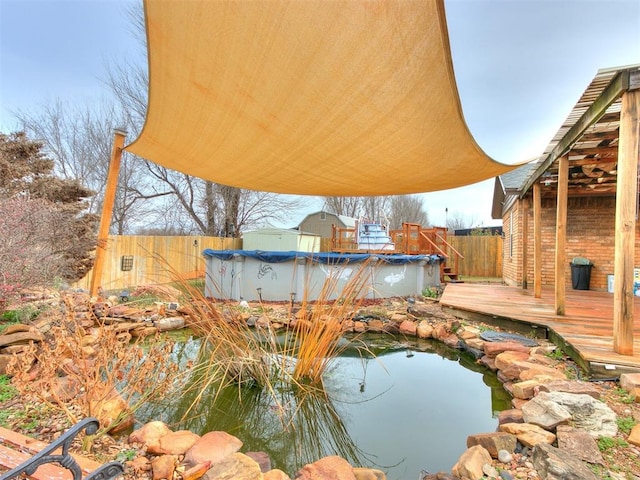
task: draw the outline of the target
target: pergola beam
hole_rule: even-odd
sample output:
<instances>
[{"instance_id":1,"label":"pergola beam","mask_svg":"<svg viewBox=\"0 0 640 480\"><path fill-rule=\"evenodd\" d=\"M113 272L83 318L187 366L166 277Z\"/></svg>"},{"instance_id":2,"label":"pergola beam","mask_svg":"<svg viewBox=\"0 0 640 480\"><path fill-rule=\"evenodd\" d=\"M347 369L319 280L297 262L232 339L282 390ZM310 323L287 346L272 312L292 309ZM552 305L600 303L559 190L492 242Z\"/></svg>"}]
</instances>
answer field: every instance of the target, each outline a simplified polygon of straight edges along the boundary
<instances>
[{"instance_id":1,"label":"pergola beam","mask_svg":"<svg viewBox=\"0 0 640 480\"><path fill-rule=\"evenodd\" d=\"M618 73L611 82L576 122L567 132L539 166L536 171L528 180L521 191L526 192L531 188L533 184L560 156L564 155L585 132L592 125L604 115L608 107L614 102L629 88L630 82L630 70L625 70Z\"/></svg>"}]
</instances>

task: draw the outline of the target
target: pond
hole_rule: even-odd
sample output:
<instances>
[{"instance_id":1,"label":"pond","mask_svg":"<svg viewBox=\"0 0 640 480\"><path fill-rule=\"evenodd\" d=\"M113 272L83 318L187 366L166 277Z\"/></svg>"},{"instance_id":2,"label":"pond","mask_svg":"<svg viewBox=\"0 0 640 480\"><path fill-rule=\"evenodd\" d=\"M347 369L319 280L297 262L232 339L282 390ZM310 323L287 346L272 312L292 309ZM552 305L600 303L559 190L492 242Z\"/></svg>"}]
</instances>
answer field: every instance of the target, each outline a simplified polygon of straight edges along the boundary
<instances>
[{"instance_id":1,"label":"pond","mask_svg":"<svg viewBox=\"0 0 640 480\"><path fill-rule=\"evenodd\" d=\"M237 387L224 389L213 402L214 391L182 420L183 414L193 401L193 394L188 393L170 403L148 405L135 415L139 421L163 420L174 430L187 429L199 434L217 430L225 431L243 440L242 452L261 451L268 453L273 468L279 468L292 477L304 465L328 455L339 455L355 466L377 468L385 472L388 479L415 479L422 470L430 472L449 471L466 449L467 435L495 431L497 413L510 407L510 397L494 374L476 364L473 357L434 341L397 339L380 335L364 336L372 356L350 348L332 365L324 380L327 396L301 393L288 386L274 386L274 390L243 388L240 401ZM198 341L190 339L179 347L180 361L195 355L198 349Z\"/></svg>"}]
</instances>

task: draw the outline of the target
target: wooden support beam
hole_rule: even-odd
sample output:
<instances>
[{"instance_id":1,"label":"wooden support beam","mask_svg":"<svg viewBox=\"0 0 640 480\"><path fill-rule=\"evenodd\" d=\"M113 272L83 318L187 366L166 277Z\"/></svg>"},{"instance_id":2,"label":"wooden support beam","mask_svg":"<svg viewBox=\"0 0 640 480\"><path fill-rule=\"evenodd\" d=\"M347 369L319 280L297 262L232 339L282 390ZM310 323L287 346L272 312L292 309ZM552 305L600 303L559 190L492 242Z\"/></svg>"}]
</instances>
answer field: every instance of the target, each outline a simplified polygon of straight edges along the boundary
<instances>
[{"instance_id":1,"label":"wooden support beam","mask_svg":"<svg viewBox=\"0 0 640 480\"><path fill-rule=\"evenodd\" d=\"M568 158L566 155L559 158L557 199L556 226L555 275L555 311L557 315L565 315L566 293L565 281L566 257L566 235L568 192Z\"/></svg>"},{"instance_id":2,"label":"wooden support beam","mask_svg":"<svg viewBox=\"0 0 640 480\"><path fill-rule=\"evenodd\" d=\"M600 168L601 165L607 165L605 164L615 163L617 160L617 154L611 157L601 158L592 157L576 160L571 160L570 162L572 167L576 166L591 165Z\"/></svg>"},{"instance_id":3,"label":"wooden support beam","mask_svg":"<svg viewBox=\"0 0 640 480\"><path fill-rule=\"evenodd\" d=\"M529 199L525 197L521 200L522 202L522 267L523 271L522 278L523 278L522 285L524 289L528 289L528 265L529 257L528 253L529 245L529 237L528 233L529 227Z\"/></svg>"},{"instance_id":4,"label":"wooden support beam","mask_svg":"<svg viewBox=\"0 0 640 480\"><path fill-rule=\"evenodd\" d=\"M534 240L534 294L535 298L541 298L542 286L542 275L541 271L542 267L542 246L541 223L541 192L540 183L537 182L533 184L533 218Z\"/></svg>"},{"instance_id":5,"label":"wooden support beam","mask_svg":"<svg viewBox=\"0 0 640 480\"><path fill-rule=\"evenodd\" d=\"M103 270L112 213L114 205L121 159L126 133L124 130L115 130L114 137L104 197L97 241L97 245L91 281L90 292L90 296L96 296L99 288Z\"/></svg>"},{"instance_id":6,"label":"wooden support beam","mask_svg":"<svg viewBox=\"0 0 640 480\"><path fill-rule=\"evenodd\" d=\"M569 156L595 155L600 155L600 157L613 157L617 156L618 152L618 148L606 146L607 147L581 147L573 148L568 152Z\"/></svg>"},{"instance_id":7,"label":"wooden support beam","mask_svg":"<svg viewBox=\"0 0 640 480\"><path fill-rule=\"evenodd\" d=\"M616 353L624 355L633 355L633 327L634 317L633 312L634 298L634 266L637 202L638 163L640 156L640 89L623 93L620 126L616 205L614 271L614 306L613 329L613 348Z\"/></svg>"}]
</instances>

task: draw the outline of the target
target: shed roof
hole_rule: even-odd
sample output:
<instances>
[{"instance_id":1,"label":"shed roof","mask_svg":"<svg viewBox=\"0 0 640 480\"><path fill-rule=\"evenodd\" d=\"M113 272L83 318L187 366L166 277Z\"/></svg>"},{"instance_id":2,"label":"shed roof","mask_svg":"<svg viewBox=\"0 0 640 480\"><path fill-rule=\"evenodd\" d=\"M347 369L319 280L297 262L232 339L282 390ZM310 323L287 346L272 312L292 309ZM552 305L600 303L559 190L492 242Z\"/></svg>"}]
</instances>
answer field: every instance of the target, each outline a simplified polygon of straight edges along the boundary
<instances>
[{"instance_id":1,"label":"shed roof","mask_svg":"<svg viewBox=\"0 0 640 480\"><path fill-rule=\"evenodd\" d=\"M404 194L450 189L500 175L515 167L495 162L476 144L465 123L454 75L443 1L370 0L240 1L232 0L144 1L149 65L149 101L145 124L139 137L125 150L172 169L229 186L277 193L356 196Z\"/></svg>"},{"instance_id":2,"label":"shed roof","mask_svg":"<svg viewBox=\"0 0 640 480\"><path fill-rule=\"evenodd\" d=\"M321 210L321 211L314 212L307 215L305 217L300 223L301 226L309 217L322 213L333 216L341 221L345 227L351 228L355 227L357 220L355 218L343 215L339 215L328 211Z\"/></svg>"},{"instance_id":3,"label":"shed roof","mask_svg":"<svg viewBox=\"0 0 640 480\"><path fill-rule=\"evenodd\" d=\"M308 232L304 232L297 229L293 229L273 227L268 227L266 228L258 229L250 231L244 232L242 236L251 235L281 235L296 236L305 235L314 236L318 236L317 234Z\"/></svg>"}]
</instances>

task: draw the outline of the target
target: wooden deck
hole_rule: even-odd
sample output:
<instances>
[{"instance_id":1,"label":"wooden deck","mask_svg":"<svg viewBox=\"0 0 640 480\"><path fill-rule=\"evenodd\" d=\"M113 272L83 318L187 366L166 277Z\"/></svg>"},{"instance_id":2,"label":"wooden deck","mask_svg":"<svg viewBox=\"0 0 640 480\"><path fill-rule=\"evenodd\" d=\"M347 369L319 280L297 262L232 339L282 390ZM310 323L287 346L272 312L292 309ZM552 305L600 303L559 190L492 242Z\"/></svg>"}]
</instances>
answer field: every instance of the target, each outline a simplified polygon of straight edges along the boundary
<instances>
[{"instance_id":1,"label":"wooden deck","mask_svg":"<svg viewBox=\"0 0 640 480\"><path fill-rule=\"evenodd\" d=\"M467 283L447 285L440 300L441 305L452 309L457 316L496 325L540 338L547 338L563 349L579 365L594 378L618 377L621 373L640 372L640 297L635 297L634 316L634 356L619 355L613 351L613 293L566 289L566 316L556 316L554 310L554 292L550 289L543 289L541 298L535 298L531 289L526 290L519 287Z\"/></svg>"}]
</instances>

